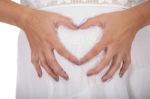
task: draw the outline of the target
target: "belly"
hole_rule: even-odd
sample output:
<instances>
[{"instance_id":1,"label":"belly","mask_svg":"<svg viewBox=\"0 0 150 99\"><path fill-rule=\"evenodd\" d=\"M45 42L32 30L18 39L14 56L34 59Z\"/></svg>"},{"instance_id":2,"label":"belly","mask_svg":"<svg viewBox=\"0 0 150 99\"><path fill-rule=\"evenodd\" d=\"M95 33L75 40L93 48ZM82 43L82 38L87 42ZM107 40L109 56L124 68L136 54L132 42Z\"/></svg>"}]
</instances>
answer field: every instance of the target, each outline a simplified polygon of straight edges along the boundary
<instances>
[{"instance_id":1,"label":"belly","mask_svg":"<svg viewBox=\"0 0 150 99\"><path fill-rule=\"evenodd\" d=\"M45 88L49 90L51 92L52 91L58 92L53 96L57 97L52 99L62 99L61 95L62 96L69 94L68 96L73 97L74 95L88 97L92 92L93 96L95 96L99 95L100 97L104 97L104 93L108 93L110 96L110 92L114 92L114 90L120 92L120 90L124 90L124 95L120 94L117 93L116 98L120 97L121 96L127 96L126 88L124 88L126 84L124 83L124 79L120 79L118 74L117 72L111 81L111 82L103 84L100 79L107 69L107 68L101 72L97 75L91 77L87 77L86 74L89 69L94 67L95 66L100 63L105 53L103 52L100 53L91 60L88 62L80 66L76 66L76 65L70 62L60 55L55 51L55 55L58 62L67 73L69 76L69 81L64 81L61 77L59 83L55 83L43 69L43 75L42 79L45 83L40 85L42 86L45 85ZM58 32L58 36L63 45L73 54L78 58L80 58L86 54L94 45L97 41L101 40L102 34L103 36L103 32L102 28L96 26L83 30L78 30L74 31L67 28L68 27L60 26L57 31ZM72 5L68 6L60 6L43 8L40 10L45 10L51 12L55 12L71 18L74 22L74 23L79 25L79 24L83 23L87 19L91 17L105 13L121 10L123 10L123 7L119 6L108 6L88 5ZM26 81L38 83L40 79L38 79L35 71L31 63L29 64L31 56L30 55L30 48L24 33L20 32L19 43L19 59L19 63L18 68L19 72L18 74L21 80L24 76L25 77L29 80L23 80ZM146 42L150 41L149 36L150 38L150 34L147 32L150 30L149 26L143 30L142 30L138 32L143 32L138 34L133 45L132 56L133 60L132 60L135 66L139 66L136 64L148 64L148 62L144 62L150 58L145 56L150 56L147 52L150 48L146 44ZM33 87L33 83L31 83L31 88ZM35 83L35 88L38 88L37 87ZM115 93L111 94L114 96ZM145 41L143 41L143 37L144 39ZM139 56L140 53L140 58ZM82 93L79 92L84 92Z\"/></svg>"},{"instance_id":2,"label":"belly","mask_svg":"<svg viewBox=\"0 0 150 99\"><path fill-rule=\"evenodd\" d=\"M62 26L60 26L57 31L59 36L60 40L65 47L73 54L78 58L80 59L82 57L96 44L96 42L100 40L103 34L103 32L102 28L97 26L91 27L87 29L83 30L71 30L66 27ZM42 10L46 10L46 11L58 13L62 15L66 16L72 19L75 24L79 25L86 21L88 18L105 13L121 10L123 10L123 8L119 6L107 6L89 5L71 5L69 6L60 6L43 8ZM102 52L87 63L79 67L74 64L73 64L62 57L55 51L55 55L57 60L68 73L72 73L70 69L72 68L72 71L76 71L73 69L82 69L85 74L87 71L88 70L94 66L96 66L101 60L103 58L104 52Z\"/></svg>"}]
</instances>

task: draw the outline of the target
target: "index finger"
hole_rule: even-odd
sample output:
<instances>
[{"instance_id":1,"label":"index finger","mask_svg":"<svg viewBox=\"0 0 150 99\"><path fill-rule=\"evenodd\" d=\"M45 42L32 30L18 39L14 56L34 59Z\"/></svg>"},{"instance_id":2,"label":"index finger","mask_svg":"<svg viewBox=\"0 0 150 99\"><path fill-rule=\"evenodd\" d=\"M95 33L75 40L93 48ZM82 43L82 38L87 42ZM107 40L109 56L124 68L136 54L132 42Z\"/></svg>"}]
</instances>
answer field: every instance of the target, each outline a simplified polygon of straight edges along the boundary
<instances>
[{"instance_id":1,"label":"index finger","mask_svg":"<svg viewBox=\"0 0 150 99\"><path fill-rule=\"evenodd\" d=\"M60 41L58 37L57 36L55 40L54 38L54 41L52 43L54 49L56 49L56 50L60 55L64 57L68 60L75 64L80 65L80 61L70 52L66 49Z\"/></svg>"},{"instance_id":2,"label":"index finger","mask_svg":"<svg viewBox=\"0 0 150 99\"><path fill-rule=\"evenodd\" d=\"M59 25L61 25L61 24L71 29L75 30L79 27L77 26L76 26L70 18L64 17L59 21Z\"/></svg>"},{"instance_id":3,"label":"index finger","mask_svg":"<svg viewBox=\"0 0 150 99\"><path fill-rule=\"evenodd\" d=\"M46 52L45 56L47 60L47 62L51 68L55 73L55 74L60 76L67 80L69 79L68 75L66 73L60 65L55 58L54 54L52 53L54 52L50 52L48 55Z\"/></svg>"},{"instance_id":4,"label":"index finger","mask_svg":"<svg viewBox=\"0 0 150 99\"><path fill-rule=\"evenodd\" d=\"M87 62L93 58L97 55L105 48L105 44L102 43L104 42L100 42L96 44L83 58L82 57L80 61L81 63L82 64Z\"/></svg>"}]
</instances>

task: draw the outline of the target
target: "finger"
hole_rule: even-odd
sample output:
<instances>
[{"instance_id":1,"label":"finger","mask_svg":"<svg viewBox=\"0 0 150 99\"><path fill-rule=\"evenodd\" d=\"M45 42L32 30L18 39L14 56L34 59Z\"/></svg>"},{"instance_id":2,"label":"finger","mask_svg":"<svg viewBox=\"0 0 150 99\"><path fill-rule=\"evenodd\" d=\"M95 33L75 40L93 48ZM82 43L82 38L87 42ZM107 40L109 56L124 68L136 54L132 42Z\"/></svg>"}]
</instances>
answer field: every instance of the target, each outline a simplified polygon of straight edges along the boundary
<instances>
[{"instance_id":1,"label":"finger","mask_svg":"<svg viewBox=\"0 0 150 99\"><path fill-rule=\"evenodd\" d=\"M43 57L45 56L41 56L40 59L40 63L45 70L55 81L59 81L59 77L51 70L50 66L48 66L48 65L45 58Z\"/></svg>"},{"instance_id":2,"label":"finger","mask_svg":"<svg viewBox=\"0 0 150 99\"><path fill-rule=\"evenodd\" d=\"M106 52L106 55L101 62L101 63L94 68L90 70L87 72L87 76L90 76L98 73L102 70L108 65L109 65L110 62L113 56L112 57L112 53L108 52L107 54Z\"/></svg>"},{"instance_id":3,"label":"finger","mask_svg":"<svg viewBox=\"0 0 150 99\"><path fill-rule=\"evenodd\" d=\"M55 50L56 48L56 50L60 55L64 57L68 60L75 64L80 65L80 61L73 55L71 55L73 54L69 52L63 45L60 41L58 37L59 36L55 36L54 35L53 40L48 40L51 44L51 45ZM54 30L53 29L54 34L56 34L58 33ZM51 42L52 41L54 42Z\"/></svg>"},{"instance_id":4,"label":"finger","mask_svg":"<svg viewBox=\"0 0 150 99\"><path fill-rule=\"evenodd\" d=\"M54 50L55 48L57 52L68 60L72 62L73 63L78 64L76 65L80 65L80 61L66 49L58 39L57 42L56 40L54 45L53 43Z\"/></svg>"},{"instance_id":5,"label":"finger","mask_svg":"<svg viewBox=\"0 0 150 99\"><path fill-rule=\"evenodd\" d=\"M97 26L95 25L102 27L103 29L104 25L104 22L102 18L104 17L101 17L105 15L103 14L93 17L89 18L86 22L80 25L79 28L83 29L88 28L92 26Z\"/></svg>"},{"instance_id":6,"label":"finger","mask_svg":"<svg viewBox=\"0 0 150 99\"><path fill-rule=\"evenodd\" d=\"M101 43L97 43L85 56L80 59L81 64L83 64L87 62L97 55L104 49L106 45L105 44L101 44L104 42L102 40Z\"/></svg>"},{"instance_id":7,"label":"finger","mask_svg":"<svg viewBox=\"0 0 150 99\"><path fill-rule=\"evenodd\" d=\"M87 20L87 21L79 26L81 28L79 29L84 29L88 28L92 26L98 25L98 22L96 18L94 17Z\"/></svg>"},{"instance_id":8,"label":"finger","mask_svg":"<svg viewBox=\"0 0 150 99\"><path fill-rule=\"evenodd\" d=\"M51 65L52 70L54 71L56 75L58 75L62 77L66 80L70 79L69 78L65 71L62 69L60 65L55 58L52 52L51 52L47 54L46 55L47 63L48 63L50 67Z\"/></svg>"},{"instance_id":9,"label":"finger","mask_svg":"<svg viewBox=\"0 0 150 99\"><path fill-rule=\"evenodd\" d=\"M124 77L123 76L127 70L129 66L131 63L131 58L129 57L123 60L123 65L120 70L120 74L119 72L120 77Z\"/></svg>"},{"instance_id":10,"label":"finger","mask_svg":"<svg viewBox=\"0 0 150 99\"><path fill-rule=\"evenodd\" d=\"M118 69L120 67L122 59L121 56L117 55L119 56L115 56L110 67L106 73L102 78L102 81L106 81L111 78L112 78L112 77Z\"/></svg>"},{"instance_id":11,"label":"finger","mask_svg":"<svg viewBox=\"0 0 150 99\"><path fill-rule=\"evenodd\" d=\"M42 77L42 72L41 68L39 64L39 60L37 55L32 52L31 57L31 62L34 66L39 77Z\"/></svg>"},{"instance_id":12,"label":"finger","mask_svg":"<svg viewBox=\"0 0 150 99\"><path fill-rule=\"evenodd\" d=\"M39 62L32 62L32 63L34 66L36 70L39 77L41 78L42 76L42 70L40 66Z\"/></svg>"},{"instance_id":13,"label":"finger","mask_svg":"<svg viewBox=\"0 0 150 99\"><path fill-rule=\"evenodd\" d=\"M74 30L78 28L78 26L76 26L70 18L67 18L66 17L62 18L62 19L59 23L59 25L63 25L69 28Z\"/></svg>"}]
</instances>

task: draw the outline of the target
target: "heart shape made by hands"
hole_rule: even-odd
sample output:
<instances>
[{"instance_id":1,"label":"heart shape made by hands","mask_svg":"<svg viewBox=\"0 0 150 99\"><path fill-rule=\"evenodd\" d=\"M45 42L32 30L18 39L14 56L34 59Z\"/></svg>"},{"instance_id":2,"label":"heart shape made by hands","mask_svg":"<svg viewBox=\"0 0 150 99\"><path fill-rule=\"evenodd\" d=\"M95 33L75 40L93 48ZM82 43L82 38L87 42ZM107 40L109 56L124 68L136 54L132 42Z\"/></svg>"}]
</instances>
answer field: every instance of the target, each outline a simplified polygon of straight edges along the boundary
<instances>
[{"instance_id":1,"label":"heart shape made by hands","mask_svg":"<svg viewBox=\"0 0 150 99\"><path fill-rule=\"evenodd\" d=\"M103 34L102 33L102 28L98 27L99 26L94 26L87 29L82 30L80 29L76 30L72 30L64 26L59 26L57 31L59 39L65 48L70 52L76 57L80 60L82 57L90 51L98 41L100 41ZM54 51L55 56L59 64L61 64L62 68L68 73L70 77L74 75L74 74L80 74L79 71L78 69L83 70L84 70L84 72L82 71L83 75L86 75L86 72L91 68L97 64L101 61L104 55L103 51L99 53L99 54L94 57L89 61L84 64L81 65L83 66L79 66L79 68L76 68L76 65L71 63L71 62L66 59L59 54L58 55L57 51ZM84 68L84 69L80 69L82 68ZM77 75L75 76L79 77ZM80 76L82 75L78 75Z\"/></svg>"},{"instance_id":2,"label":"heart shape made by hands","mask_svg":"<svg viewBox=\"0 0 150 99\"><path fill-rule=\"evenodd\" d=\"M87 29L81 30L82 29L76 30L72 30L64 26L59 26L57 30L58 34L58 36L62 44L75 56L79 59L89 52L89 50L93 48L93 47L97 42L97 41L101 40L102 34L102 28L98 27L99 26L94 26ZM55 12L57 13L65 16L71 18L74 23L74 24L79 25L83 23L88 19L91 17L93 17L101 14L115 11L122 10L122 6L113 5L109 6L91 5L84 5L80 4L82 5L73 5L48 7L41 9L50 12ZM65 71L66 71L70 78L73 78L77 80L78 81L79 79L77 78L82 78L81 76L87 77L86 74L89 69L92 68L101 62L105 53L103 53L104 51L101 52L95 57L91 60L87 62L78 68L77 67L75 64L73 64L69 61L57 53L58 52L54 50L55 57L58 62ZM75 83L74 85L76 85ZM99 77L98 78L99 80ZM73 81L74 83L74 80Z\"/></svg>"},{"instance_id":3,"label":"heart shape made by hands","mask_svg":"<svg viewBox=\"0 0 150 99\"><path fill-rule=\"evenodd\" d=\"M82 57L86 54L87 54L88 51L101 39L102 35L102 29L100 27L96 26L91 27L87 29L81 30L82 29L76 30L72 30L66 27L62 26L61 25L58 29L58 36L63 45L75 56L80 59Z\"/></svg>"},{"instance_id":4,"label":"heart shape made by hands","mask_svg":"<svg viewBox=\"0 0 150 99\"><path fill-rule=\"evenodd\" d=\"M69 29L68 28L63 26L59 26L58 29L58 35L60 39L60 40L65 47L74 55L78 58L80 58L86 54L95 44L101 38L102 34L102 28L95 26L96 27L91 27L87 29L81 30L82 29L77 30L73 30ZM118 6L108 6L84 5L80 5L76 6L65 6L47 7L40 10L45 10L51 12L55 12L61 14L70 18L71 18L76 25L79 25L86 21L89 18L94 16L99 15L103 13L111 12L119 10L123 10L122 7Z\"/></svg>"}]
</instances>

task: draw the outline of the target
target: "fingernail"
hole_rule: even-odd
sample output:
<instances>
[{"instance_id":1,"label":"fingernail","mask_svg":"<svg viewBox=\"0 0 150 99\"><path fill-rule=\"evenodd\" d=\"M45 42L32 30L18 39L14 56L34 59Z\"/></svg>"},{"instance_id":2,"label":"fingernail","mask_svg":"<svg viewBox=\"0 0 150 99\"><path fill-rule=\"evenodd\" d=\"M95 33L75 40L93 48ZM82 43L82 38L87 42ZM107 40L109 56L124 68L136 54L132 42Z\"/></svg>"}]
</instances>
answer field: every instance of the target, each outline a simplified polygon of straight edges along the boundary
<instances>
[{"instance_id":1,"label":"fingernail","mask_svg":"<svg viewBox=\"0 0 150 99\"><path fill-rule=\"evenodd\" d=\"M83 27L82 27L85 21L85 19L78 27L81 29L83 29Z\"/></svg>"},{"instance_id":2,"label":"fingernail","mask_svg":"<svg viewBox=\"0 0 150 99\"><path fill-rule=\"evenodd\" d=\"M105 82L109 79L105 77L102 77L102 81Z\"/></svg>"},{"instance_id":3,"label":"fingernail","mask_svg":"<svg viewBox=\"0 0 150 99\"><path fill-rule=\"evenodd\" d=\"M88 61L83 58L80 59L80 64L84 64Z\"/></svg>"},{"instance_id":4,"label":"fingernail","mask_svg":"<svg viewBox=\"0 0 150 99\"><path fill-rule=\"evenodd\" d=\"M108 82L112 80L113 78L114 77L108 78L106 77L102 77L102 81L104 82Z\"/></svg>"},{"instance_id":5,"label":"fingernail","mask_svg":"<svg viewBox=\"0 0 150 99\"><path fill-rule=\"evenodd\" d=\"M64 77L66 81L67 80L69 79L69 78L66 72L65 73Z\"/></svg>"},{"instance_id":6,"label":"fingernail","mask_svg":"<svg viewBox=\"0 0 150 99\"><path fill-rule=\"evenodd\" d=\"M65 80L68 80L70 78L67 76L66 75Z\"/></svg>"},{"instance_id":7,"label":"fingernail","mask_svg":"<svg viewBox=\"0 0 150 99\"><path fill-rule=\"evenodd\" d=\"M74 25L73 29L75 30L78 29L78 26Z\"/></svg>"},{"instance_id":8,"label":"fingernail","mask_svg":"<svg viewBox=\"0 0 150 99\"><path fill-rule=\"evenodd\" d=\"M54 77L55 81L59 82L57 81L59 81L59 77L55 77L55 79Z\"/></svg>"},{"instance_id":9,"label":"fingernail","mask_svg":"<svg viewBox=\"0 0 150 99\"><path fill-rule=\"evenodd\" d=\"M80 65L84 64L84 61L80 60L79 62L79 66Z\"/></svg>"},{"instance_id":10,"label":"fingernail","mask_svg":"<svg viewBox=\"0 0 150 99\"><path fill-rule=\"evenodd\" d=\"M79 29L81 25L80 25L76 27L78 28L76 29Z\"/></svg>"},{"instance_id":11,"label":"fingernail","mask_svg":"<svg viewBox=\"0 0 150 99\"><path fill-rule=\"evenodd\" d=\"M79 61L78 60L77 65L81 65L83 64Z\"/></svg>"},{"instance_id":12,"label":"fingernail","mask_svg":"<svg viewBox=\"0 0 150 99\"><path fill-rule=\"evenodd\" d=\"M122 78L123 77L123 73L119 73L120 78Z\"/></svg>"},{"instance_id":13,"label":"fingernail","mask_svg":"<svg viewBox=\"0 0 150 99\"><path fill-rule=\"evenodd\" d=\"M41 78L42 77L42 73L38 73L38 77Z\"/></svg>"},{"instance_id":14,"label":"fingernail","mask_svg":"<svg viewBox=\"0 0 150 99\"><path fill-rule=\"evenodd\" d=\"M74 63L77 65L81 65L81 64L80 60L76 59L75 58Z\"/></svg>"},{"instance_id":15,"label":"fingernail","mask_svg":"<svg viewBox=\"0 0 150 99\"><path fill-rule=\"evenodd\" d=\"M76 29L79 29L80 27L76 25Z\"/></svg>"},{"instance_id":16,"label":"fingernail","mask_svg":"<svg viewBox=\"0 0 150 99\"><path fill-rule=\"evenodd\" d=\"M92 76L92 73L91 72L87 72L87 76Z\"/></svg>"}]
</instances>

